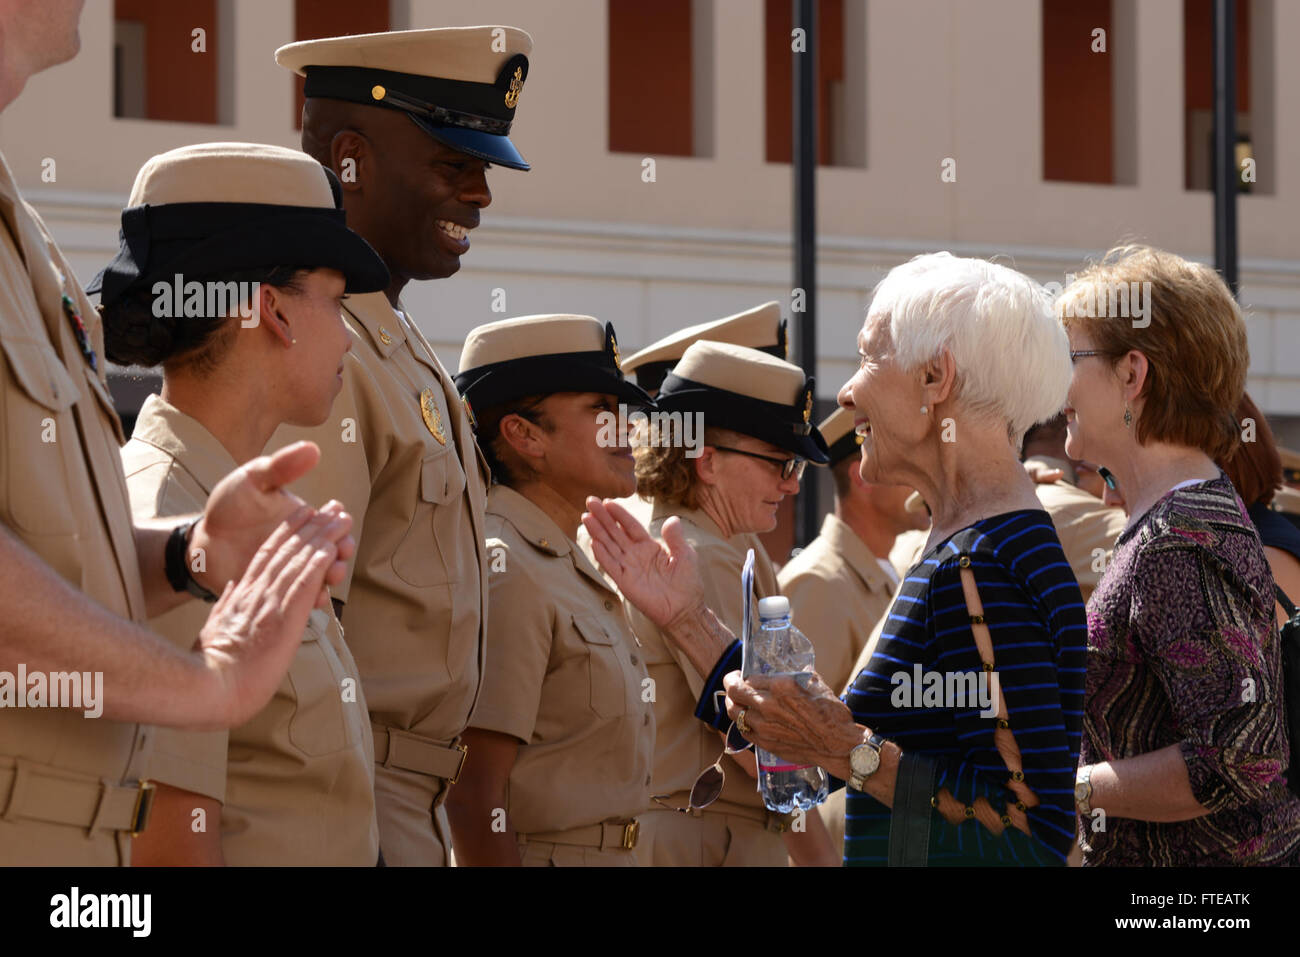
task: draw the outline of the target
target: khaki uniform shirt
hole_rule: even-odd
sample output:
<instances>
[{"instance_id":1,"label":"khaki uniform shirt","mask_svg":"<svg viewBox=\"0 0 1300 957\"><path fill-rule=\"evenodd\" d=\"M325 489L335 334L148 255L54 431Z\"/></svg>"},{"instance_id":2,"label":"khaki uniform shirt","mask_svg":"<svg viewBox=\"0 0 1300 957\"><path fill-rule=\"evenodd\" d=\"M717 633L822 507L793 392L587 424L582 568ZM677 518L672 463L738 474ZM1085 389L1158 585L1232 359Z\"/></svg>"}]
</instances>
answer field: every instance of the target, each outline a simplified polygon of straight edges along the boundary
<instances>
[{"instance_id":1,"label":"khaki uniform shirt","mask_svg":"<svg viewBox=\"0 0 1300 957\"><path fill-rule=\"evenodd\" d=\"M625 617L622 600L588 558L538 506L508 486L496 485L489 491L487 515L490 596L492 603L486 671L473 726L514 736L522 742L509 779L506 810L517 833L524 837L545 832L544 842L564 844L563 833L607 822L630 822L648 805L655 735L654 708L644 694L649 680L642 650Z\"/></svg>"},{"instance_id":2,"label":"khaki uniform shirt","mask_svg":"<svg viewBox=\"0 0 1300 957\"><path fill-rule=\"evenodd\" d=\"M730 757L724 759L726 781L720 799L697 816L675 813L651 804L642 831L650 847L649 863L659 866L745 864L785 865L788 857L779 831L768 829L781 819L767 812L754 779ZM651 795L674 795L676 806L686 806L688 793L699 774L718 758L723 749L722 737L693 715L707 676L699 675L684 656L636 608L629 606L629 617L643 646L654 693L657 734ZM649 532L659 539L664 520L675 514L681 519L683 533L698 555L705 601L723 623L739 636L742 618L741 575L749 537L724 538L720 529L705 512L655 503ZM781 594L770 560L761 546L755 547L755 596L759 598Z\"/></svg>"},{"instance_id":3,"label":"khaki uniform shirt","mask_svg":"<svg viewBox=\"0 0 1300 957\"><path fill-rule=\"evenodd\" d=\"M445 794L445 778L456 772L455 761L439 776L430 769L447 763L445 750L468 726L483 674L487 587L483 513L488 473L453 381L419 331L395 313L382 292L350 297L343 311L354 341L345 361L344 387L326 424L313 430L281 428L267 447L274 449L305 437L321 447L321 463L292 489L315 506L336 497L353 516L357 550L345 581L331 592L346 604L342 619L364 686L373 724L388 751L388 728L412 732L440 747L439 761L426 765L424 745L392 751L375 769L381 844L387 864L446 864L447 839L433 813Z\"/></svg>"},{"instance_id":4,"label":"khaki uniform shirt","mask_svg":"<svg viewBox=\"0 0 1300 957\"><path fill-rule=\"evenodd\" d=\"M378 833L374 810L373 745L364 695L358 686L357 669L333 613L315 609L285 678L267 706L245 725L226 732L197 733L158 728L149 778L221 801L222 851L229 865L374 865L378 856ZM146 401L122 455L135 517L146 520L201 511L216 484L239 465L205 426L153 394ZM205 602L190 602L151 620L149 626L183 648L191 647L211 608Z\"/></svg>"},{"instance_id":5,"label":"khaki uniform shirt","mask_svg":"<svg viewBox=\"0 0 1300 957\"><path fill-rule=\"evenodd\" d=\"M1106 505L1093 495L1061 479L1055 483L1035 485L1035 491L1040 501L1051 517L1061 543L1062 549L1076 577L1085 603L1099 583L1116 541L1127 523L1127 518L1122 509ZM1068 467L1068 463L1048 456L1034 456L1026 461L1039 463L1046 468Z\"/></svg>"},{"instance_id":6,"label":"khaki uniform shirt","mask_svg":"<svg viewBox=\"0 0 1300 957\"><path fill-rule=\"evenodd\" d=\"M816 669L830 688L838 690L850 676L850 670L873 629L890 603L895 587L868 547L848 525L832 513L825 517L819 536L783 567L778 577L781 593L790 599L794 624L813 642L816 653Z\"/></svg>"},{"instance_id":7,"label":"khaki uniform shirt","mask_svg":"<svg viewBox=\"0 0 1300 957\"><path fill-rule=\"evenodd\" d=\"M0 461L0 523L63 578L116 615L140 621L146 612L129 508L118 451L123 435L106 385L102 330L98 315L36 213L22 201L7 164L0 155L0 424L4 440ZM129 863L129 832L91 827L98 806L133 804L132 796L111 789L135 786L145 768L153 729L83 716L83 709L22 708L0 714L0 864L114 865ZM82 354L61 300L65 294L71 299L98 358L98 374Z\"/></svg>"}]
</instances>

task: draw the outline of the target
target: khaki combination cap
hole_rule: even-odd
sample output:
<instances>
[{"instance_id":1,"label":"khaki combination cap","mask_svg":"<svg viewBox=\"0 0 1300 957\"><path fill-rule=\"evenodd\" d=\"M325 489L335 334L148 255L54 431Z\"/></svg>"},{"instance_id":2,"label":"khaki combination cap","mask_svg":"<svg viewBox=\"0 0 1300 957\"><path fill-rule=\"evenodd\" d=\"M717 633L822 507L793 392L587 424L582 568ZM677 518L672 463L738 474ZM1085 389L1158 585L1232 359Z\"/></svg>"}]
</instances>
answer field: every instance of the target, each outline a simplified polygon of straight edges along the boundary
<instances>
[{"instance_id":1,"label":"khaki combination cap","mask_svg":"<svg viewBox=\"0 0 1300 957\"><path fill-rule=\"evenodd\" d=\"M301 41L281 47L275 53L277 63L305 77L304 94L307 98L330 98L402 111L435 140L474 157L516 169L530 169L508 137L528 71L532 40L526 32L513 27L491 25L387 32Z\"/></svg>"},{"instance_id":2,"label":"khaki combination cap","mask_svg":"<svg viewBox=\"0 0 1300 957\"><path fill-rule=\"evenodd\" d=\"M820 423L818 427L829 448L830 465L834 466L852 456L858 458L863 439L854 429L854 417L851 411L843 407L839 407Z\"/></svg>"},{"instance_id":3,"label":"khaki combination cap","mask_svg":"<svg viewBox=\"0 0 1300 957\"><path fill-rule=\"evenodd\" d=\"M703 413L705 425L725 428L758 438L822 465L830 459L824 438L811 421L814 398L814 380L793 364L751 348L701 339L690 346L663 382L657 399L660 410Z\"/></svg>"},{"instance_id":4,"label":"khaki combination cap","mask_svg":"<svg viewBox=\"0 0 1300 957\"><path fill-rule=\"evenodd\" d=\"M105 306L134 290L175 276L216 277L240 270L282 266L337 269L345 275L349 294L386 289L390 278L384 263L365 240L346 226L339 185L335 174L302 152L271 145L235 142L213 142L177 148L151 157L138 172L127 207L122 211L118 256L87 286L87 292L99 292Z\"/></svg>"},{"instance_id":5,"label":"khaki combination cap","mask_svg":"<svg viewBox=\"0 0 1300 957\"><path fill-rule=\"evenodd\" d=\"M468 408L486 409L523 396L568 392L595 392L617 395L622 401L639 406L654 406L653 399L623 376L613 325L590 316L549 314L506 319L476 327L466 338L455 382Z\"/></svg>"},{"instance_id":6,"label":"khaki combination cap","mask_svg":"<svg viewBox=\"0 0 1300 957\"><path fill-rule=\"evenodd\" d=\"M669 371L691 345L702 340L730 343L759 350L781 359L788 358L786 321L781 318L779 302L771 301L757 307L720 319L684 328L640 350L627 358L623 364L625 371L635 373L639 385L646 389L657 389Z\"/></svg>"}]
</instances>

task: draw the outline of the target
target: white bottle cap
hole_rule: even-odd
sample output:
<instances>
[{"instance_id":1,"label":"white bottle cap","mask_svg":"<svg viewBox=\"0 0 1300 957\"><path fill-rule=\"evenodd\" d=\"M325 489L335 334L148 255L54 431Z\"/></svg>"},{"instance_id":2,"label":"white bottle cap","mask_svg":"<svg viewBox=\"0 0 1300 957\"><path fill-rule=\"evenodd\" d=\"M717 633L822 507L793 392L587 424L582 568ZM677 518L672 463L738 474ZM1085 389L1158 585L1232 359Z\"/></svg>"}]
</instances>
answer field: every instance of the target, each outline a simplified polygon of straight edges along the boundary
<instances>
[{"instance_id":1,"label":"white bottle cap","mask_svg":"<svg viewBox=\"0 0 1300 957\"><path fill-rule=\"evenodd\" d=\"M787 616L791 614L789 598L783 596L774 596L760 599L758 604L760 619L773 619Z\"/></svg>"}]
</instances>

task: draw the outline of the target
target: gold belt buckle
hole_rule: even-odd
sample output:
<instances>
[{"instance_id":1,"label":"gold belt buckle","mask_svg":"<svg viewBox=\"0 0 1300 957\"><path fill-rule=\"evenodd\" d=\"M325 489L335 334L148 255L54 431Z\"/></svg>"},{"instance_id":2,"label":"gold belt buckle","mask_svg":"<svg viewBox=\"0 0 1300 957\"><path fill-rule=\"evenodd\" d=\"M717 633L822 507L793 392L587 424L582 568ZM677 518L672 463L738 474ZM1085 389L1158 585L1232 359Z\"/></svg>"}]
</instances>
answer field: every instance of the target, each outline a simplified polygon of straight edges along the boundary
<instances>
[{"instance_id":1,"label":"gold belt buckle","mask_svg":"<svg viewBox=\"0 0 1300 957\"><path fill-rule=\"evenodd\" d=\"M156 791L156 784L147 780L140 780L132 816L132 828L130 832L131 837L137 837L147 828Z\"/></svg>"},{"instance_id":2,"label":"gold belt buckle","mask_svg":"<svg viewBox=\"0 0 1300 957\"><path fill-rule=\"evenodd\" d=\"M622 842L622 849L633 850L637 844L639 836L639 820L633 820L624 827Z\"/></svg>"},{"instance_id":3,"label":"gold belt buckle","mask_svg":"<svg viewBox=\"0 0 1300 957\"><path fill-rule=\"evenodd\" d=\"M449 780L449 784L453 785L457 783L464 766L466 760L468 748L464 745L457 744L453 747L460 752L460 757L457 769L454 774Z\"/></svg>"}]
</instances>

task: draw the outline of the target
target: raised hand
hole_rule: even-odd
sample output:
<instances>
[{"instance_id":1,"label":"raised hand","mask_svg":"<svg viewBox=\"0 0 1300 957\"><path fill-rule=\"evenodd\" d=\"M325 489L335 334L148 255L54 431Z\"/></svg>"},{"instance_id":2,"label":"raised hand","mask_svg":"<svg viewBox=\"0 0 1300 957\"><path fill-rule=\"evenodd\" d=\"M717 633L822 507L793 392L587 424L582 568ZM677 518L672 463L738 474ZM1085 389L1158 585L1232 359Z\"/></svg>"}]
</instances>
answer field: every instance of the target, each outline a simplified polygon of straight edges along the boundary
<instances>
[{"instance_id":1,"label":"raised hand","mask_svg":"<svg viewBox=\"0 0 1300 957\"><path fill-rule=\"evenodd\" d=\"M232 727L250 720L270 699L283 678L301 642L307 620L339 551L336 545L349 531L352 521L347 515L298 507L257 550L242 577L226 587L200 633L196 646L213 678L213 694L217 701L215 712L226 716L218 725L205 724L201 727Z\"/></svg>"},{"instance_id":2,"label":"raised hand","mask_svg":"<svg viewBox=\"0 0 1300 957\"><path fill-rule=\"evenodd\" d=\"M213 490L201 519L193 530L190 545L191 565L197 582L219 594L229 582L242 576L254 555L267 539L304 502L284 488L304 475L319 461L319 449L311 442L301 442L250 461L223 479ZM347 562L355 550L355 542L347 535L337 543L336 557L324 578L324 585L338 584L345 574ZM342 514L342 505L332 501L321 510L337 517ZM316 604L327 601L323 587ZM202 554L201 563L193 559Z\"/></svg>"},{"instance_id":3,"label":"raised hand","mask_svg":"<svg viewBox=\"0 0 1300 957\"><path fill-rule=\"evenodd\" d=\"M662 628L684 613L697 608L703 602L703 586L700 578L696 553L683 534L680 522L676 517L669 518L662 527L663 543L654 539L632 515L614 501L589 497L586 502L587 511L581 519L591 536L594 554L601 567L609 574L624 596L652 622Z\"/></svg>"}]
</instances>

